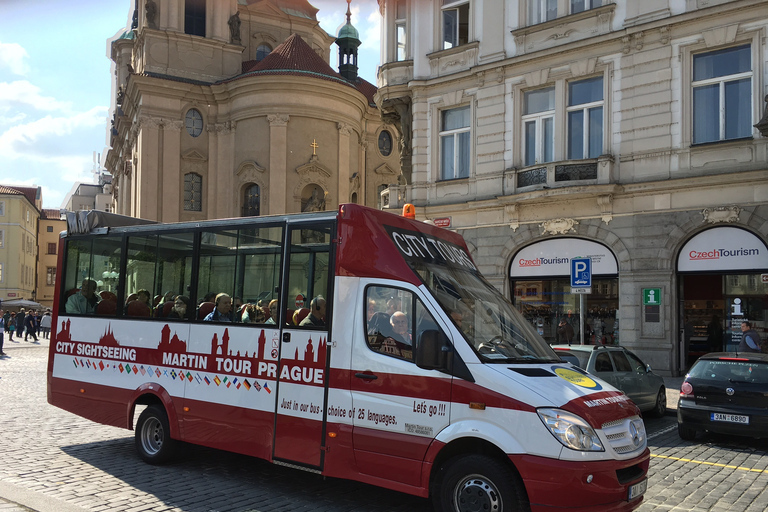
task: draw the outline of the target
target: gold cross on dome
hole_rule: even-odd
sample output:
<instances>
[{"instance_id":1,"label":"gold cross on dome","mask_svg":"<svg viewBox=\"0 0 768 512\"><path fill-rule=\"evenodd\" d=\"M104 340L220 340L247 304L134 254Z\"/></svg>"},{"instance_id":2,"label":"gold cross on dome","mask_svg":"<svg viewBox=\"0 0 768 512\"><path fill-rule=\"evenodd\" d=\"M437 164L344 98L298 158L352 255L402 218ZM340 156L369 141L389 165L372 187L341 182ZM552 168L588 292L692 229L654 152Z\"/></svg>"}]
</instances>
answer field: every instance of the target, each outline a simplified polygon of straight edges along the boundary
<instances>
[{"instance_id":1,"label":"gold cross on dome","mask_svg":"<svg viewBox=\"0 0 768 512\"><path fill-rule=\"evenodd\" d=\"M313 156L316 156L316 150L319 146L319 144L317 144L315 139L313 139L313 141L310 145L313 149Z\"/></svg>"}]
</instances>

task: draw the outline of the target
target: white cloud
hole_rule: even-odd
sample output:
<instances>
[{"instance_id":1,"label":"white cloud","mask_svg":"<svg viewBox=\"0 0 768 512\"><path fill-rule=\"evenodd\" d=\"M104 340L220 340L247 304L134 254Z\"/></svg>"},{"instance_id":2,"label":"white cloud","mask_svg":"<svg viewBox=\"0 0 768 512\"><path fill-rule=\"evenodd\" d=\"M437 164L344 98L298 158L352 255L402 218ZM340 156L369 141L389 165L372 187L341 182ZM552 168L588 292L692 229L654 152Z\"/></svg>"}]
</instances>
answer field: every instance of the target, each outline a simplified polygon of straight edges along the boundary
<instances>
[{"instance_id":1,"label":"white cloud","mask_svg":"<svg viewBox=\"0 0 768 512\"><path fill-rule=\"evenodd\" d=\"M361 49L374 50L378 52L380 48L380 30L381 16L377 8L375 6L368 14L366 22L364 25L360 35L362 40Z\"/></svg>"},{"instance_id":2,"label":"white cloud","mask_svg":"<svg viewBox=\"0 0 768 512\"><path fill-rule=\"evenodd\" d=\"M0 82L0 112L7 111L12 108L31 107L37 110L50 112L55 111L69 112L72 107L71 102L65 102L59 101L52 97L40 95L41 89L28 81L23 80L11 82Z\"/></svg>"},{"instance_id":3,"label":"white cloud","mask_svg":"<svg viewBox=\"0 0 768 512\"><path fill-rule=\"evenodd\" d=\"M46 161L56 156L69 155L77 151L75 133L97 127L103 131L107 107L95 107L87 111L79 113L69 117L57 117L49 116L24 124L13 126L0 135L0 153L6 158L13 158L24 157L34 160Z\"/></svg>"},{"instance_id":4,"label":"white cloud","mask_svg":"<svg viewBox=\"0 0 768 512\"><path fill-rule=\"evenodd\" d=\"M8 68L13 74L23 76L27 74L31 70L25 60L30 57L26 50L20 45L16 43L4 43L0 42L0 68Z\"/></svg>"}]
</instances>

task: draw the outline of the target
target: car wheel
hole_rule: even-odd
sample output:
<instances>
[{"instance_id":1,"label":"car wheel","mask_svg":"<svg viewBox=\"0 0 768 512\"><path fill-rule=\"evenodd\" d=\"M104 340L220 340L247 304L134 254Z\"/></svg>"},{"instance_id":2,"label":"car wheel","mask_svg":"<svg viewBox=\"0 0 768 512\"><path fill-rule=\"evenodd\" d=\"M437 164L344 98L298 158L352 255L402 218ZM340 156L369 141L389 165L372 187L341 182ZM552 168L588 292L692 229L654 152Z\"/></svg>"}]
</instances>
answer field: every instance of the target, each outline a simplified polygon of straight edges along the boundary
<instances>
[{"instance_id":1,"label":"car wheel","mask_svg":"<svg viewBox=\"0 0 768 512\"><path fill-rule=\"evenodd\" d=\"M659 390L657 396L655 404L652 413L653 416L659 418L664 416L666 412L667 408L666 389L662 386Z\"/></svg>"},{"instance_id":2,"label":"car wheel","mask_svg":"<svg viewBox=\"0 0 768 512\"><path fill-rule=\"evenodd\" d=\"M170 460L174 454L176 443L170 436L170 429L167 415L163 407L159 405L150 405L140 415L136 425L135 434L135 445L140 457L146 462L152 464L161 464Z\"/></svg>"},{"instance_id":3,"label":"car wheel","mask_svg":"<svg viewBox=\"0 0 768 512\"><path fill-rule=\"evenodd\" d=\"M495 512L526 512L530 510L523 485L519 476L510 466L490 457L479 455L465 455L450 459L440 470L433 481L432 498L435 512L468 512L481 510Z\"/></svg>"},{"instance_id":4,"label":"car wheel","mask_svg":"<svg viewBox=\"0 0 768 512\"><path fill-rule=\"evenodd\" d=\"M695 439L696 435L696 430L691 428L687 427L680 423L678 423L678 433L680 438L684 440L691 441Z\"/></svg>"}]
</instances>

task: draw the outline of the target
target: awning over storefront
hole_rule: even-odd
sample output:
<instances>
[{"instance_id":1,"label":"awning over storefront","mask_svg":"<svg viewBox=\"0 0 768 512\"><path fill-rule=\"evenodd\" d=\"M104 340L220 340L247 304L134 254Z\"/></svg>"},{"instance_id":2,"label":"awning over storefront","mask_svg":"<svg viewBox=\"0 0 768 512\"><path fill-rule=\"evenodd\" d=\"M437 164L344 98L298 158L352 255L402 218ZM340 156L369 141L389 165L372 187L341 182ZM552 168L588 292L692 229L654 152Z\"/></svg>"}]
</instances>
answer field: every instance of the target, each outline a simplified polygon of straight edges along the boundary
<instances>
[{"instance_id":1,"label":"awning over storefront","mask_svg":"<svg viewBox=\"0 0 768 512\"><path fill-rule=\"evenodd\" d=\"M698 234L692 238L683 246L678 257L677 267L679 272L763 271L768 270L768 249L763 241L752 233L742 228L728 226L711 228Z\"/></svg>"},{"instance_id":2,"label":"awning over storefront","mask_svg":"<svg viewBox=\"0 0 768 512\"><path fill-rule=\"evenodd\" d=\"M570 276L570 259L578 257L589 257L592 261L592 276L616 276L618 272L617 260L611 251L605 246L599 243L577 238L558 238L543 241L530 245L520 250L513 259L510 270L510 277L517 278L529 278L533 276L556 277Z\"/></svg>"}]
</instances>

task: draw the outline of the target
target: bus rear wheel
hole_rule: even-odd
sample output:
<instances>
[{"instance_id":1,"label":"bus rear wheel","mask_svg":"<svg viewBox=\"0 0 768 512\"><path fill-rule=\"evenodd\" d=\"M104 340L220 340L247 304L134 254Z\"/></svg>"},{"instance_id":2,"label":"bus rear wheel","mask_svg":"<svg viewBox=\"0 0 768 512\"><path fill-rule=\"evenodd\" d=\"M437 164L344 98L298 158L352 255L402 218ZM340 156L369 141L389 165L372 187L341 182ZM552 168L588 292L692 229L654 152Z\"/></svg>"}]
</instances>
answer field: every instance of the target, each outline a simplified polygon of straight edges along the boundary
<instances>
[{"instance_id":1,"label":"bus rear wheel","mask_svg":"<svg viewBox=\"0 0 768 512\"><path fill-rule=\"evenodd\" d=\"M490 457L479 455L458 456L450 460L442 467L435 483L432 494L433 504L436 511L465 512L487 511L492 512L527 512L529 509L523 485L518 475L508 466Z\"/></svg>"},{"instance_id":2,"label":"bus rear wheel","mask_svg":"<svg viewBox=\"0 0 768 512\"><path fill-rule=\"evenodd\" d=\"M161 464L170 460L174 454L176 443L170 436L170 429L167 415L163 407L159 405L150 405L140 414L135 431L135 445L140 457L146 462L152 464Z\"/></svg>"}]
</instances>

